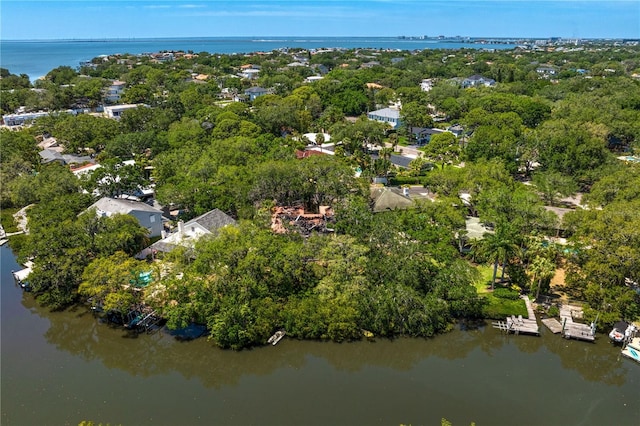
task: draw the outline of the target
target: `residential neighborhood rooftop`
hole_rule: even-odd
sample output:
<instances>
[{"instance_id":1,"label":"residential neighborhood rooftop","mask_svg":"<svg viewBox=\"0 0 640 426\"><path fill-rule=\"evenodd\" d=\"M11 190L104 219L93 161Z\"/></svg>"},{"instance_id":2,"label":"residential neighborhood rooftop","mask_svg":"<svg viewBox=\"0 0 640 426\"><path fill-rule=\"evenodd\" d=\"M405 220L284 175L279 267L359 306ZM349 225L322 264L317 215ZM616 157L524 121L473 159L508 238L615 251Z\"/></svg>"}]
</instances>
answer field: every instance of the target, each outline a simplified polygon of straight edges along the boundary
<instances>
[{"instance_id":1,"label":"residential neighborhood rooftop","mask_svg":"<svg viewBox=\"0 0 640 426\"><path fill-rule=\"evenodd\" d=\"M103 197L89 207L88 209L95 208L99 211L112 214L129 214L130 212L135 210L140 211L144 211L152 213L161 213L163 212L145 203L131 200Z\"/></svg>"}]
</instances>

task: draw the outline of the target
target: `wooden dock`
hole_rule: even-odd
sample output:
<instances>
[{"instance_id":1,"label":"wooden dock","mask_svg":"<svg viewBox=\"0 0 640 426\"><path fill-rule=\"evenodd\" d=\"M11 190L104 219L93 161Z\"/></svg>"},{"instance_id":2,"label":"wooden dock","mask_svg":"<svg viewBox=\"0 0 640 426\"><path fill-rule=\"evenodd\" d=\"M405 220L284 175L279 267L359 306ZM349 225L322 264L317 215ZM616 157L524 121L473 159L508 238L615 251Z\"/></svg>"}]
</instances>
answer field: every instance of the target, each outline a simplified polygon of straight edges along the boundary
<instances>
[{"instance_id":1,"label":"wooden dock","mask_svg":"<svg viewBox=\"0 0 640 426\"><path fill-rule=\"evenodd\" d=\"M555 318L546 318L541 320L542 322L552 333L557 334L562 332L562 324Z\"/></svg>"},{"instance_id":2,"label":"wooden dock","mask_svg":"<svg viewBox=\"0 0 640 426\"><path fill-rule=\"evenodd\" d=\"M568 305L563 305L560 309L560 322L555 318L548 318L542 319L542 323L551 331L555 334L561 333L564 338L589 341L593 342L595 339L595 326L576 322L574 322L574 318L582 318L582 310L580 307Z\"/></svg>"},{"instance_id":3,"label":"wooden dock","mask_svg":"<svg viewBox=\"0 0 640 426\"><path fill-rule=\"evenodd\" d=\"M565 320L563 325L562 334L564 338L570 339L574 339L588 341L593 342L595 339L595 327L585 324L573 322L569 322Z\"/></svg>"},{"instance_id":4,"label":"wooden dock","mask_svg":"<svg viewBox=\"0 0 640 426\"><path fill-rule=\"evenodd\" d=\"M567 305L561 305L560 308L560 315L561 320L566 317L568 321L572 322L576 319L583 319L583 311L581 306Z\"/></svg>"},{"instance_id":5,"label":"wooden dock","mask_svg":"<svg viewBox=\"0 0 640 426\"><path fill-rule=\"evenodd\" d=\"M574 322L574 318L582 318L583 313L581 307L567 305L563 305L560 309L560 318L562 326L561 332L563 336L568 339L575 339L593 342L595 339L595 324L590 325L576 322Z\"/></svg>"},{"instance_id":6,"label":"wooden dock","mask_svg":"<svg viewBox=\"0 0 640 426\"><path fill-rule=\"evenodd\" d=\"M527 296L522 296L522 298L525 302L528 314L528 318L524 318L521 316L516 317L514 316L507 317L505 322L501 321L492 323L493 327L499 329L506 333L521 334L528 334L539 335L539 328L532 305Z\"/></svg>"},{"instance_id":7,"label":"wooden dock","mask_svg":"<svg viewBox=\"0 0 640 426\"><path fill-rule=\"evenodd\" d=\"M529 296L521 296L521 297L525 302L526 307L528 314L528 319L532 319L534 320L536 319L535 314L532 303L531 302L528 297Z\"/></svg>"}]
</instances>

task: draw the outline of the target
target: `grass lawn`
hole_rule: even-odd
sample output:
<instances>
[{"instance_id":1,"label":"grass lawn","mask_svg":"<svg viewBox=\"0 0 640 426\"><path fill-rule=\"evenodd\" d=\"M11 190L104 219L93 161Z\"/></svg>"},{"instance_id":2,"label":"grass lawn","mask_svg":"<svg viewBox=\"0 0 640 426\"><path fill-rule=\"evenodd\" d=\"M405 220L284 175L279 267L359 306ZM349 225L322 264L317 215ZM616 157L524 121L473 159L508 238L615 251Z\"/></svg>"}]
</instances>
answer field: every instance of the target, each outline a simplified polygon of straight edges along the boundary
<instances>
[{"instance_id":1,"label":"grass lawn","mask_svg":"<svg viewBox=\"0 0 640 426\"><path fill-rule=\"evenodd\" d=\"M478 265L476 267L480 273L480 278L474 284L476 288L478 295L487 301L483 309L483 314L486 318L497 319L503 319L508 316L514 315L516 316L521 315L526 318L528 314L526 308L525 302L521 299L513 300L504 298L496 297L491 290L491 280L493 276L493 265Z\"/></svg>"},{"instance_id":2,"label":"grass lawn","mask_svg":"<svg viewBox=\"0 0 640 426\"><path fill-rule=\"evenodd\" d=\"M524 300L520 299L516 300L512 300L499 298L489 294L483 297L487 300L487 304L483 306L483 314L486 318L495 319L500 319L504 320L507 317L512 315L516 316L521 315L525 318L527 318L528 314Z\"/></svg>"},{"instance_id":3,"label":"grass lawn","mask_svg":"<svg viewBox=\"0 0 640 426\"><path fill-rule=\"evenodd\" d=\"M400 136L398 139L398 145L401 146L407 146L409 145L409 141L407 137L405 136Z\"/></svg>"},{"instance_id":4,"label":"grass lawn","mask_svg":"<svg viewBox=\"0 0 640 426\"><path fill-rule=\"evenodd\" d=\"M491 291L490 287L490 283L493 276L493 265L479 265L475 268L480 272L480 277L474 284L476 288L479 295L487 294Z\"/></svg>"}]
</instances>

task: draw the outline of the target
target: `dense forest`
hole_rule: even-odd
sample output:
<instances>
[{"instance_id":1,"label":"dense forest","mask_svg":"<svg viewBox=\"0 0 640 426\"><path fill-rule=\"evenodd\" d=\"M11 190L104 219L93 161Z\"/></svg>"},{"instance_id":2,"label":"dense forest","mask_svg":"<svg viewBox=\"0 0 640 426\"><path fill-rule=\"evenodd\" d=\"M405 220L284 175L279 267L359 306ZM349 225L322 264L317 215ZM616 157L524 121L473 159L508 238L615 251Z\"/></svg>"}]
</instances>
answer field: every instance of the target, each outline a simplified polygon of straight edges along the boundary
<instances>
[{"instance_id":1,"label":"dense forest","mask_svg":"<svg viewBox=\"0 0 640 426\"><path fill-rule=\"evenodd\" d=\"M421 51L335 50L312 54L298 49L250 55L181 54L169 61L156 61L152 56L122 55L96 59L78 69L58 67L34 83L2 69L0 111L92 109L103 104L104 91L114 79L126 83L121 102L142 105L124 112L119 121L92 114L49 114L20 129L0 129L1 177L0 204L7 213L27 206L29 234L11 238L12 249L35 263L29 281L36 299L56 310L88 300L123 314L138 302L154 308L175 328L194 322L207 325L213 341L221 347L240 348L263 343L277 328L296 338L351 340L369 333L378 336L430 336L448 330L455 319L491 317L507 313L491 310L489 300L476 290L484 264L494 273L484 284L506 300L523 291L535 298L544 295L557 268L566 271L566 288L572 298L585 302L587 318L605 325L640 316L640 163L620 159L640 150L640 54L638 46L603 46L541 50L429 50ZM152 261L133 258L151 242L134 217L123 215L105 217L81 213L99 197L132 193L153 184L158 202L180 212L179 220L188 220L217 208L236 219L237 225ZM298 206L315 213L328 204L336 212L330 233L273 232L270 224L275 206ZM369 189L373 178L383 176L398 184L420 184L432 197L415 202L413 208L373 213ZM71 154L91 154L103 167L79 180L66 165L41 164L37 142L50 134ZM415 141L412 127L447 129L454 125L464 130L459 134L445 132L433 136L407 168L396 167L389 157ZM335 144L335 155L295 157L307 145L303 133L328 133ZM402 124L397 131L366 118L366 113L392 104L400 104ZM491 230L480 239L466 239L465 218L475 216ZM475 74L495 80L492 86L463 88L460 81ZM154 280L142 290L131 284L132 276L151 270ZM238 71L247 63L260 71L256 80L239 77ZM255 85L269 90L253 100L242 99L245 90ZM562 218L553 212L568 207L566 196L583 195ZM430 90L420 89L424 79L430 79ZM293 61L304 59L304 66L289 66Z\"/></svg>"}]
</instances>

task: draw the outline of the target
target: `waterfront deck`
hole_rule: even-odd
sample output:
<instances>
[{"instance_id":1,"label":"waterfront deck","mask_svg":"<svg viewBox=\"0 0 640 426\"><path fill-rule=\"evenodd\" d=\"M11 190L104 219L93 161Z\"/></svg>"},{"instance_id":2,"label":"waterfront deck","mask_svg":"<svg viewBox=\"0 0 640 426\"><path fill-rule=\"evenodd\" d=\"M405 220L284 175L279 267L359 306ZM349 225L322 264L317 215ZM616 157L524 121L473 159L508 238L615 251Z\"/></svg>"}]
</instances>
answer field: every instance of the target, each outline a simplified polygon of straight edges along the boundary
<instances>
[{"instance_id":1,"label":"waterfront deck","mask_svg":"<svg viewBox=\"0 0 640 426\"><path fill-rule=\"evenodd\" d=\"M562 324L555 318L546 318L541 320L544 325L554 334L558 334L562 332Z\"/></svg>"},{"instance_id":2,"label":"waterfront deck","mask_svg":"<svg viewBox=\"0 0 640 426\"><path fill-rule=\"evenodd\" d=\"M588 341L593 342L595 339L595 333L590 325L572 322L566 322L563 327L562 333L564 337L568 339L572 339Z\"/></svg>"},{"instance_id":3,"label":"waterfront deck","mask_svg":"<svg viewBox=\"0 0 640 426\"><path fill-rule=\"evenodd\" d=\"M158 325L162 321L162 317L155 312L151 307L140 305L133 308L127 315L127 320L124 324L124 327L131 330L150 333L156 331L160 328Z\"/></svg>"},{"instance_id":4,"label":"waterfront deck","mask_svg":"<svg viewBox=\"0 0 640 426\"><path fill-rule=\"evenodd\" d=\"M493 322L493 327L505 332L506 333L539 335L539 328L531 302L527 296L520 297L524 300L527 308L528 318L524 318L521 316L516 317L512 315L512 316L506 318L506 321Z\"/></svg>"},{"instance_id":5,"label":"waterfront deck","mask_svg":"<svg viewBox=\"0 0 640 426\"><path fill-rule=\"evenodd\" d=\"M576 322L574 322L574 318L582 318L583 313L581 307L567 305L563 305L560 309L560 319L562 324L562 328L561 332L563 336L568 339L573 339L593 342L595 339L595 326Z\"/></svg>"},{"instance_id":6,"label":"waterfront deck","mask_svg":"<svg viewBox=\"0 0 640 426\"><path fill-rule=\"evenodd\" d=\"M28 277L32 271L33 264L30 260L24 263L25 268L17 271L11 271L14 278L15 283L27 291L30 290L30 286L27 280Z\"/></svg>"},{"instance_id":7,"label":"waterfront deck","mask_svg":"<svg viewBox=\"0 0 640 426\"><path fill-rule=\"evenodd\" d=\"M528 319L532 319L534 320L536 319L535 314L532 303L528 297L529 296L521 296L521 297L525 302L526 307L528 314Z\"/></svg>"},{"instance_id":8,"label":"waterfront deck","mask_svg":"<svg viewBox=\"0 0 640 426\"><path fill-rule=\"evenodd\" d=\"M582 309L579 307L569 305L565 305L560 308L560 322L555 318L546 318L541 320L544 325L554 334L559 334L568 339L575 339L593 342L595 339L595 327L592 325L574 322L574 318L582 318Z\"/></svg>"}]
</instances>

